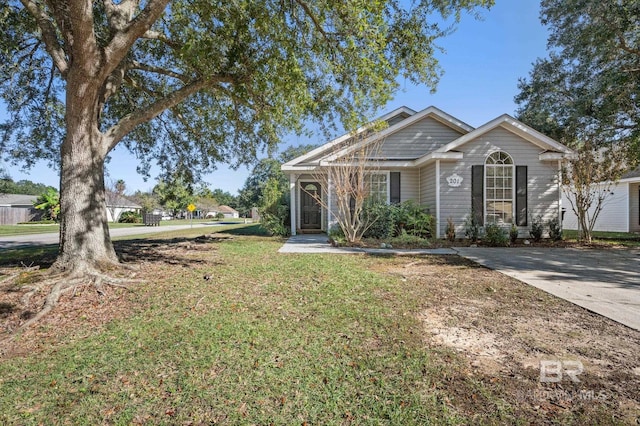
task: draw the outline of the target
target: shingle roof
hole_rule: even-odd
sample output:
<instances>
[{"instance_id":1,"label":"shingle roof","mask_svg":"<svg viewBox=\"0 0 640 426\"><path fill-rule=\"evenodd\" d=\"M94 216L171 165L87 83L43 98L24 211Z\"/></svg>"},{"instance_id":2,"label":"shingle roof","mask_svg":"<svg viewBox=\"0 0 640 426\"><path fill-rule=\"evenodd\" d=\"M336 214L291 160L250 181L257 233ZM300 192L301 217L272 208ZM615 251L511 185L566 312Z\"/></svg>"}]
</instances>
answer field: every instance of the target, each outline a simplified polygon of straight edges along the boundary
<instances>
[{"instance_id":1,"label":"shingle roof","mask_svg":"<svg viewBox=\"0 0 640 426\"><path fill-rule=\"evenodd\" d=\"M237 210L234 209L226 205L221 205L214 209L217 211L223 213L237 213Z\"/></svg>"},{"instance_id":2,"label":"shingle roof","mask_svg":"<svg viewBox=\"0 0 640 426\"><path fill-rule=\"evenodd\" d=\"M34 195L18 194L0 194L0 206L32 206L34 202L38 197Z\"/></svg>"},{"instance_id":3,"label":"shingle roof","mask_svg":"<svg viewBox=\"0 0 640 426\"><path fill-rule=\"evenodd\" d=\"M124 197L112 192L106 191L106 203L108 207L118 207L137 208L141 208L141 206L130 200Z\"/></svg>"},{"instance_id":4,"label":"shingle roof","mask_svg":"<svg viewBox=\"0 0 640 426\"><path fill-rule=\"evenodd\" d=\"M628 172L622 176L622 179L628 179L640 177L640 166L635 169L629 172Z\"/></svg>"}]
</instances>

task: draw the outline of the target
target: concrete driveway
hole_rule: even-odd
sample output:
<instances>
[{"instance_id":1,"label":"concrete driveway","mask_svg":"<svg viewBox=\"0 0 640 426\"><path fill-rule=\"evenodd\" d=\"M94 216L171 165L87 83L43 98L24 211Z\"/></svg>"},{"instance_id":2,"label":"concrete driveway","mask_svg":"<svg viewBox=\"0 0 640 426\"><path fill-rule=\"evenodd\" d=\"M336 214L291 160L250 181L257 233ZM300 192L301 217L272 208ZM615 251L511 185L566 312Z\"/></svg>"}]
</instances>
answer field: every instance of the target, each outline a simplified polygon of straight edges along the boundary
<instances>
[{"instance_id":1,"label":"concrete driveway","mask_svg":"<svg viewBox=\"0 0 640 426\"><path fill-rule=\"evenodd\" d=\"M640 250L607 249L603 250L568 248L527 248L457 248L459 255L531 285L640 331Z\"/></svg>"}]
</instances>

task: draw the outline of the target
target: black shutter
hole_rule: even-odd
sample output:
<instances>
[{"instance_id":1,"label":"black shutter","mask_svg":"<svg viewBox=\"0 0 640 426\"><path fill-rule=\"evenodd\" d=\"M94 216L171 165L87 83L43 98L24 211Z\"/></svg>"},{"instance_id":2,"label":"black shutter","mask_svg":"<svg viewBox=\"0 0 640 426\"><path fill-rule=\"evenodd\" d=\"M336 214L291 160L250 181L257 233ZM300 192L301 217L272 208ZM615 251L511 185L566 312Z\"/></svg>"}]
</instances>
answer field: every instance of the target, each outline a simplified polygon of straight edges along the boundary
<instances>
[{"instance_id":1,"label":"black shutter","mask_svg":"<svg viewBox=\"0 0 640 426\"><path fill-rule=\"evenodd\" d=\"M401 204L400 179L400 172L390 172L390 204Z\"/></svg>"},{"instance_id":2,"label":"black shutter","mask_svg":"<svg viewBox=\"0 0 640 426\"><path fill-rule=\"evenodd\" d=\"M472 212L478 224L482 226L484 223L484 165L474 165L472 168L472 180L471 184L472 202Z\"/></svg>"},{"instance_id":3,"label":"black shutter","mask_svg":"<svg viewBox=\"0 0 640 426\"><path fill-rule=\"evenodd\" d=\"M516 166L516 177L515 181L516 193L515 205L516 211L516 226L527 226L527 220L528 216L527 207L527 166Z\"/></svg>"}]
</instances>

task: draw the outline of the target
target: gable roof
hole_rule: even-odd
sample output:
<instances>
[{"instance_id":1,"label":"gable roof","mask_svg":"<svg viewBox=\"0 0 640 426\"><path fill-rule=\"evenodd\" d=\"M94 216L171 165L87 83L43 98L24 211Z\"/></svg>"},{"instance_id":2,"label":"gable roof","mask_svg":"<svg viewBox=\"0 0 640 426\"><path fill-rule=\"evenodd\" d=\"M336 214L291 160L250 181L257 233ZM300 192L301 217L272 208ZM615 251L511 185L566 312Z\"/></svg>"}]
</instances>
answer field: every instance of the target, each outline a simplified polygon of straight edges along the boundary
<instances>
[{"instance_id":1,"label":"gable roof","mask_svg":"<svg viewBox=\"0 0 640 426\"><path fill-rule=\"evenodd\" d=\"M574 153L568 147L541 133L529 126L519 121L507 114L504 114L496 118L448 144L441 147L435 152L449 152L499 127L503 128L548 151L552 151L567 154Z\"/></svg>"},{"instance_id":2,"label":"gable roof","mask_svg":"<svg viewBox=\"0 0 640 426\"><path fill-rule=\"evenodd\" d=\"M33 207L33 202L35 202L38 197L34 195L20 194L0 194L0 206L11 207L11 206L18 207Z\"/></svg>"},{"instance_id":3,"label":"gable roof","mask_svg":"<svg viewBox=\"0 0 640 426\"><path fill-rule=\"evenodd\" d=\"M317 148L302 156L296 158L286 163L282 166L282 170L299 170L301 166L307 165L307 168L312 168L324 161L331 161L336 158L343 156L349 152L360 147L365 146L400 131L417 122L428 117L432 118L448 127L453 129L462 134L469 133L475 129L471 126L434 106L430 106L418 112L406 107L402 107L382 116L373 122L385 121L390 123L389 127L374 134L353 145L346 146L342 149L338 149L341 144L344 144L354 136L360 134L368 129L369 125L364 126L358 129L355 134L349 133L341 136ZM396 119L405 117L399 120Z\"/></svg>"},{"instance_id":4,"label":"gable roof","mask_svg":"<svg viewBox=\"0 0 640 426\"><path fill-rule=\"evenodd\" d=\"M216 208L212 209L215 211L222 213L238 213L238 211L234 209L229 206L225 205L221 205Z\"/></svg>"},{"instance_id":5,"label":"gable roof","mask_svg":"<svg viewBox=\"0 0 640 426\"><path fill-rule=\"evenodd\" d=\"M117 207L134 208L138 209L142 207L134 202L114 192L106 191L106 205L109 207Z\"/></svg>"}]
</instances>

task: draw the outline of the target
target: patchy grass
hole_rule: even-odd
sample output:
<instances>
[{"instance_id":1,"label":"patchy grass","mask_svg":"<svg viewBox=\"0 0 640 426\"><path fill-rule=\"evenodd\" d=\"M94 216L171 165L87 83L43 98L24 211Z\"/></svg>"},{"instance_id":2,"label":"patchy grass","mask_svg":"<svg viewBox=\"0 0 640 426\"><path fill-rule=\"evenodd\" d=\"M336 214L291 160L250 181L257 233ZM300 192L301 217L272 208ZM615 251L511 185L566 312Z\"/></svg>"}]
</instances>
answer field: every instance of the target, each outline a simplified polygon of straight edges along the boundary
<instances>
[{"instance_id":1,"label":"patchy grass","mask_svg":"<svg viewBox=\"0 0 640 426\"><path fill-rule=\"evenodd\" d=\"M533 424L549 423L604 424L624 423L640 414L638 363L639 334L506 277L456 257L395 258L354 255L278 255L281 240L250 235L257 227L242 227L208 239L196 239L203 229L118 243L118 250L127 260L140 264L139 276L146 280L131 292L112 288L102 298L88 291L66 296L62 306L8 347L0 365L0 423L5 424L339 424ZM553 358L584 360L584 388L605 392L606 399L594 401L549 397L541 391L581 389L565 381L559 386L544 387L531 360ZM10 317L20 308L17 303L3 300L3 312ZM466 340L485 342L476 349L455 342Z\"/></svg>"},{"instance_id":2,"label":"patchy grass","mask_svg":"<svg viewBox=\"0 0 640 426\"><path fill-rule=\"evenodd\" d=\"M640 247L640 234L636 233L614 232L608 232L594 231L592 237L592 242L594 245L615 246L634 248ZM567 241L577 241L578 236L578 232L574 230L564 230L563 235Z\"/></svg>"}]
</instances>

